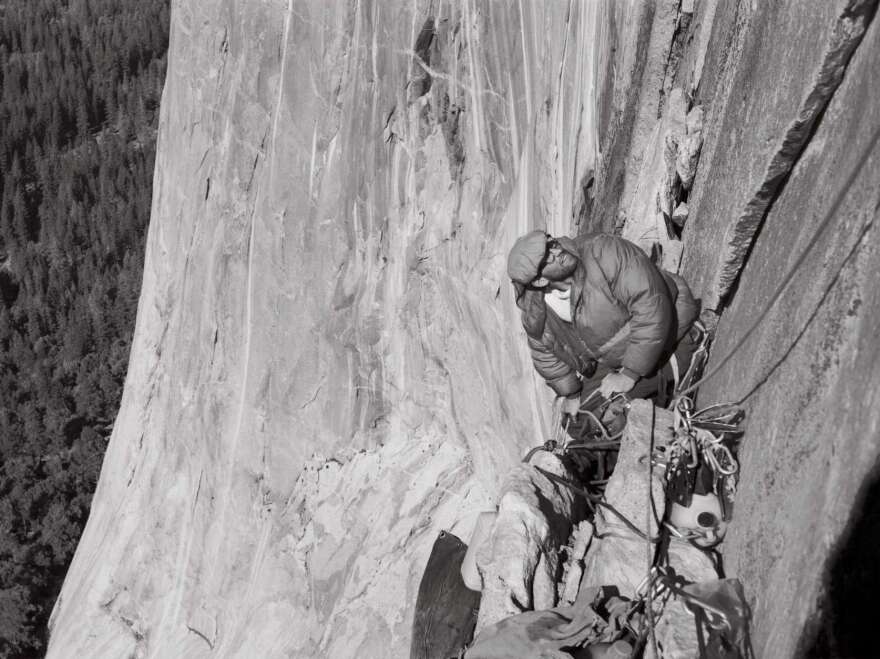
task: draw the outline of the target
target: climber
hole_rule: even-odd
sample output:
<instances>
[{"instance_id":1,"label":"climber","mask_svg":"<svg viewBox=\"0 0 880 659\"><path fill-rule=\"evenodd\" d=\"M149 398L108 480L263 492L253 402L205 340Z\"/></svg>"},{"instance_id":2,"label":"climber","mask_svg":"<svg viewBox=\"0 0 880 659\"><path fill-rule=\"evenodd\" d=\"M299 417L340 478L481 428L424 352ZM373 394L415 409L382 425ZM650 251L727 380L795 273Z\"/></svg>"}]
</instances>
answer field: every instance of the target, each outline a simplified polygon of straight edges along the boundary
<instances>
[{"instance_id":1,"label":"climber","mask_svg":"<svg viewBox=\"0 0 880 659\"><path fill-rule=\"evenodd\" d=\"M625 239L606 234L554 238L539 229L518 238L508 256L508 275L512 280L534 366L561 400L569 434L575 439L586 439L598 430L589 415L579 414L579 409L597 413L615 393L625 394L630 398L666 398L674 371L685 373L698 340L690 330L699 313L699 305L682 277L658 268L643 251ZM611 433L620 429L625 421L619 406L612 406L602 421Z\"/></svg>"}]
</instances>

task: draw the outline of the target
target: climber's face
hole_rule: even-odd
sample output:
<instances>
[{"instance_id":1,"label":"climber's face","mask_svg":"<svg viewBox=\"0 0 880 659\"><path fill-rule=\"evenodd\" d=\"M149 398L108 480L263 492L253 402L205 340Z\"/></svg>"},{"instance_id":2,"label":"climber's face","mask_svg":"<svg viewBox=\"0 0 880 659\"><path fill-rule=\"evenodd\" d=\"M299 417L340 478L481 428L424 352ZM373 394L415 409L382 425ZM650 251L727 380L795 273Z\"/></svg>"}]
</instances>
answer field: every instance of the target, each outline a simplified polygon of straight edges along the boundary
<instances>
[{"instance_id":1,"label":"climber's face","mask_svg":"<svg viewBox=\"0 0 880 659\"><path fill-rule=\"evenodd\" d=\"M549 239L548 244L547 255L537 278L530 284L535 288L548 288L562 290L567 290L571 283L571 276L576 268L577 262L574 256L561 248L554 239Z\"/></svg>"}]
</instances>

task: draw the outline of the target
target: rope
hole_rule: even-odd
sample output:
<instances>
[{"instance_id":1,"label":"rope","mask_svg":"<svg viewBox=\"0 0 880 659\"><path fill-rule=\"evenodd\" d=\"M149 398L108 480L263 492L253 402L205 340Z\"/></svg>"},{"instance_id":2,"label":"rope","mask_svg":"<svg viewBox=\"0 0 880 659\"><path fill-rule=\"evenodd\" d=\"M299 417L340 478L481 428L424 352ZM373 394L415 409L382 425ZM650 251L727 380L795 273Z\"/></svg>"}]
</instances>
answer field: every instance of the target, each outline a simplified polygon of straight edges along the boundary
<instances>
[{"instance_id":1,"label":"rope","mask_svg":"<svg viewBox=\"0 0 880 659\"><path fill-rule=\"evenodd\" d=\"M604 423L600 420L599 415L603 414L614 401L622 399L629 403L628 397L623 393L615 393L599 405L595 413L591 410L585 408L585 405L594 397L601 394L600 389L595 389L579 404L578 413L583 413L587 415L591 418L602 434L603 441L608 442L618 440L623 434L623 430L611 436ZM586 444L581 446L582 448L587 446Z\"/></svg>"},{"instance_id":2,"label":"rope","mask_svg":"<svg viewBox=\"0 0 880 659\"><path fill-rule=\"evenodd\" d=\"M653 607L653 600L650 587L647 594L647 605L648 637L651 641L655 657L660 657L655 631L655 623ZM646 527L649 531L651 527L651 513L654 507L653 490L653 460L648 458L647 476L648 474L647 488L648 504L646 508ZM647 577L650 581L655 557L655 553L653 543L646 543ZM649 441L649 457L653 456L655 439L654 430L656 412L652 405L652 412L651 429Z\"/></svg>"},{"instance_id":3,"label":"rope","mask_svg":"<svg viewBox=\"0 0 880 659\"><path fill-rule=\"evenodd\" d=\"M674 418L673 426L675 437L670 447L670 455L687 453L690 457L688 468L692 469L697 467L699 463L698 455L702 455L704 460L715 474L723 477L735 475L738 471L738 464L731 451L723 442L724 434L738 432L738 427L731 421L724 423L724 419L737 419L741 414L741 410L729 404L717 404L696 412L692 400L685 395L676 400L673 410ZM715 417L708 416L708 412L714 409L728 412ZM716 435L710 428L721 434Z\"/></svg>"},{"instance_id":4,"label":"rope","mask_svg":"<svg viewBox=\"0 0 880 659\"><path fill-rule=\"evenodd\" d=\"M562 411L563 406L561 401L557 401L557 404L554 405L554 412L552 421L553 433L553 439L558 445L560 438L560 434L559 432L562 425L563 409Z\"/></svg>"},{"instance_id":5,"label":"rope","mask_svg":"<svg viewBox=\"0 0 880 659\"><path fill-rule=\"evenodd\" d=\"M867 234L873 227L875 221L869 220L862 228L846 257L842 261L834 276L825 287L816 305L788 347L773 364L736 403L741 405L763 387L780 366L786 361L818 315L853 256L857 254L864 241Z\"/></svg>"},{"instance_id":6,"label":"rope","mask_svg":"<svg viewBox=\"0 0 880 659\"><path fill-rule=\"evenodd\" d=\"M566 450L608 451L614 451L619 450L621 443L619 439L610 439L606 441L569 443ZM619 433L614 437L618 437L623 433Z\"/></svg>"},{"instance_id":7,"label":"rope","mask_svg":"<svg viewBox=\"0 0 880 659\"><path fill-rule=\"evenodd\" d=\"M676 578L671 568L668 573L660 569L658 579L662 583L664 588L668 589L672 594L680 598L684 601L686 606L690 605L699 607L708 614L711 614L718 617L718 623L714 624L709 616L707 621L710 626L716 628L725 628L730 629L730 621L725 612L706 601L692 594L685 591L679 585L678 581L685 582L681 577Z\"/></svg>"},{"instance_id":8,"label":"rope","mask_svg":"<svg viewBox=\"0 0 880 659\"><path fill-rule=\"evenodd\" d=\"M704 367L708 357L712 336L702 321L697 320L693 323L691 331L696 330L699 334L699 344L697 348L691 356L689 365L685 373L675 387L673 396L677 395L679 391L683 391L687 389Z\"/></svg>"},{"instance_id":9,"label":"rope","mask_svg":"<svg viewBox=\"0 0 880 659\"><path fill-rule=\"evenodd\" d=\"M540 467L535 467L540 473L552 481L566 486L576 493L579 494L595 505L609 511L614 515L631 531L648 542L654 543L658 542L658 538L652 538L640 529L612 505L604 501L601 496L593 494L569 481Z\"/></svg>"},{"instance_id":10,"label":"rope","mask_svg":"<svg viewBox=\"0 0 880 659\"><path fill-rule=\"evenodd\" d=\"M693 540L703 537L698 533L682 532L658 518L653 495L654 459L647 463L648 493L649 502L646 508L646 531L642 531L620 511L597 495L560 476L536 466L536 470L552 482L563 485L584 498L595 515L599 507L619 519L622 526L600 517L605 527L602 533L595 533L596 538L616 537L624 539L645 541L647 576L636 590L634 601L627 614L628 619L643 606L645 616L642 628L637 631L629 621L628 626L638 638L636 643L642 648L649 643L658 658L660 654L656 633L657 616L661 616L670 597L680 598L686 607L696 614L705 615L707 624L716 628L729 627L729 621L723 611L683 590L677 583L674 571L657 564L664 545L670 541L688 542L704 552ZM681 449L687 448L697 465L701 454L712 471L724 478L737 473L738 465L729 448L721 442L725 434L737 431L735 423L742 411L730 404L717 404L695 412L693 401L685 396L677 398L673 408L675 437L672 446L678 444ZM618 450L620 445L619 441L603 441L592 445L585 443L573 443L563 446L561 450ZM552 440L531 449L522 460L527 463L535 453L541 450L557 452L559 444ZM659 535L655 538L650 535L652 510L659 529ZM655 450L654 421L652 418L649 455L653 455ZM628 530L628 535L614 533L614 527ZM717 437L709 427L720 433Z\"/></svg>"},{"instance_id":11,"label":"rope","mask_svg":"<svg viewBox=\"0 0 880 659\"><path fill-rule=\"evenodd\" d=\"M558 399L553 408L553 438L540 445L531 448L522 459L522 462L528 464L533 456L540 451L545 451L553 453L564 453L570 450L599 451L618 451L623 431L611 435L596 414L583 408L593 397L600 393L598 389L587 396L580 404L578 413L584 413L590 416L603 435L603 440L595 442L580 442L571 440L568 434L571 418L567 419L563 425L562 399ZM598 409L599 413L614 401L622 398L628 401L627 397L623 394L618 393L606 400Z\"/></svg>"},{"instance_id":12,"label":"rope","mask_svg":"<svg viewBox=\"0 0 880 659\"><path fill-rule=\"evenodd\" d=\"M758 327L776 303L812 250L833 219L847 193L870 156L880 137L880 127L873 134L865 149L860 156L856 165L848 177L810 241L798 258L783 278L763 310L743 335L723 358L706 374L696 382L680 392L681 396L689 394L716 375L742 347Z\"/></svg>"},{"instance_id":13,"label":"rope","mask_svg":"<svg viewBox=\"0 0 880 659\"><path fill-rule=\"evenodd\" d=\"M660 600L660 610L656 614L661 616L669 597L669 592L664 582L660 578L661 574L660 567L652 566L645 577L636 589L634 594L635 608L644 605L647 622L643 627L639 635L640 639L640 645L644 646L649 639L653 641L654 657L661 657L654 633L655 616L654 605L655 600Z\"/></svg>"},{"instance_id":14,"label":"rope","mask_svg":"<svg viewBox=\"0 0 880 659\"><path fill-rule=\"evenodd\" d=\"M553 448L547 446L553 443L549 441L543 445L539 445L534 447L528 451L522 460L523 463L528 464L533 456L540 451L554 452Z\"/></svg>"}]
</instances>

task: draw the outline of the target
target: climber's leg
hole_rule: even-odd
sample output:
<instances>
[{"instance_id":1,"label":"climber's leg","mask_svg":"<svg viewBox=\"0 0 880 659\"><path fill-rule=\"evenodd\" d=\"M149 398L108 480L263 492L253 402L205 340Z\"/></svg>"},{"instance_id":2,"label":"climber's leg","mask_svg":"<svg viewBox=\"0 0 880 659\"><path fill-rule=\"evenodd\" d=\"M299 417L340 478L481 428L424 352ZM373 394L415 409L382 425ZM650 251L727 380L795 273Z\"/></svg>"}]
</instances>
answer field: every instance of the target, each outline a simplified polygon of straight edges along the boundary
<instances>
[{"instance_id":1,"label":"climber's leg","mask_svg":"<svg viewBox=\"0 0 880 659\"><path fill-rule=\"evenodd\" d=\"M600 421L609 435L616 435L622 430L626 420L626 411L623 405L615 401L609 405L604 397L596 393L602 381L613 369L600 364L592 376L582 380L581 409L592 414L582 413L576 418L562 420L572 440L593 441L601 439L606 435L596 423L596 418ZM647 399L656 400L659 405L666 406L671 399L677 377L683 376L689 367L694 353L700 345L702 335L695 329L687 333L679 342L674 353L676 366L672 366L671 360L667 360L655 373L639 379L631 391L626 394L628 399Z\"/></svg>"},{"instance_id":2,"label":"climber's leg","mask_svg":"<svg viewBox=\"0 0 880 659\"><path fill-rule=\"evenodd\" d=\"M680 379L685 376L690 366L696 351L699 347L703 336L698 329L692 328L679 342L672 357L665 363L658 374L657 391L656 399L658 405L665 407L670 403Z\"/></svg>"}]
</instances>

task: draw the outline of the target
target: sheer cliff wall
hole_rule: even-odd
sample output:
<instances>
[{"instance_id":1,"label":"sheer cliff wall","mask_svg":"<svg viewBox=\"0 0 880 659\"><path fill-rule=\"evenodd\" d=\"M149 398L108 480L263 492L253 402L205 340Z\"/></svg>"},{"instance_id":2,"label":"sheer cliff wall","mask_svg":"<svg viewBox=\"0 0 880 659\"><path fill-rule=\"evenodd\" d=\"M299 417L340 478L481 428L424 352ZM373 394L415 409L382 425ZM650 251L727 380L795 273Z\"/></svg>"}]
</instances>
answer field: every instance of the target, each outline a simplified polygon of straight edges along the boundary
<instances>
[{"instance_id":1,"label":"sheer cliff wall","mask_svg":"<svg viewBox=\"0 0 880 659\"><path fill-rule=\"evenodd\" d=\"M719 40L713 59L727 58L727 69L712 67L716 79L703 157L711 148L711 159L701 162L693 190L702 196L690 206L694 224L685 229L683 273L700 286L700 293L710 305L720 298L723 311L710 367L720 363L770 304L755 331L703 391L701 402L742 401L748 415L736 514L725 549L727 568L744 581L754 609L756 656L868 657L876 653L870 613L880 580L874 555L878 538L877 469L880 440L878 335L880 304L876 284L880 271L876 223L880 201L880 27L874 2L833 2L825 3L762 3L752 11L743 6L721 19L730 22L724 46ZM791 271L794 275L775 303L770 299Z\"/></svg>"},{"instance_id":2,"label":"sheer cliff wall","mask_svg":"<svg viewBox=\"0 0 880 659\"><path fill-rule=\"evenodd\" d=\"M720 325L711 368L742 338L819 227L828 227L751 339L701 392L701 403L742 399L749 416L736 518L724 547L728 572L743 579L752 605L757 656L841 655L846 629L832 612L846 593L826 586L844 563L860 560L860 501L869 497L877 452L875 247L871 232L877 208L878 57L876 1L845 0L824 3L687 0L596 2L343 2L199 0L175 3L146 268L128 380L88 524L52 619L50 656L329 656L406 656L418 579L440 528L468 538L477 512L493 506L503 473L552 430L549 397L531 369L504 268L506 252L516 235L536 226L558 233L603 229L623 233L687 276Z\"/></svg>"},{"instance_id":3,"label":"sheer cliff wall","mask_svg":"<svg viewBox=\"0 0 880 659\"><path fill-rule=\"evenodd\" d=\"M752 607L754 648L757 657L870 656L876 653L870 610L880 579L874 557L879 531L877 463L880 451L877 340L880 306L875 284L880 270L875 227L880 201L880 114L878 76L880 33L874 0L821 2L650 2L634 42L620 41L614 62L622 61L620 50L632 51L636 84L617 92L607 111L600 97L601 148L591 220L595 228L617 230L646 247L663 246L658 257L685 275L719 329L708 369L722 368L701 388L699 403L741 402L747 413L738 498L733 523L723 547L727 573L742 579ZM606 78L600 89L618 88Z\"/></svg>"},{"instance_id":4,"label":"sheer cliff wall","mask_svg":"<svg viewBox=\"0 0 880 659\"><path fill-rule=\"evenodd\" d=\"M203 0L173 3L169 68L162 106L152 221L135 339L124 397L86 529L51 622L51 656L121 657L220 656L406 656L418 580L437 532L445 528L467 539L479 511L493 507L499 481L529 447L544 440L550 424L547 390L533 375L505 271L506 252L516 235L537 226L565 234L596 156L592 54L596 7L544 3L253 1Z\"/></svg>"}]
</instances>

